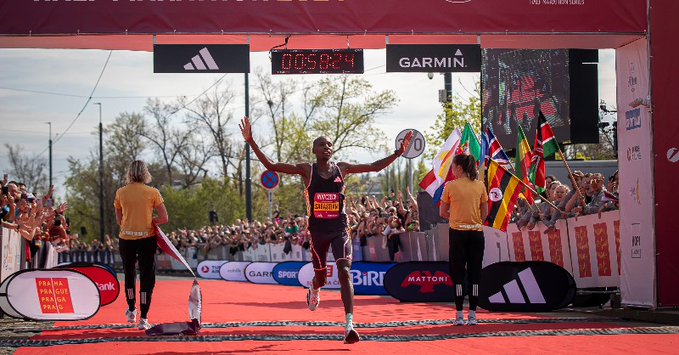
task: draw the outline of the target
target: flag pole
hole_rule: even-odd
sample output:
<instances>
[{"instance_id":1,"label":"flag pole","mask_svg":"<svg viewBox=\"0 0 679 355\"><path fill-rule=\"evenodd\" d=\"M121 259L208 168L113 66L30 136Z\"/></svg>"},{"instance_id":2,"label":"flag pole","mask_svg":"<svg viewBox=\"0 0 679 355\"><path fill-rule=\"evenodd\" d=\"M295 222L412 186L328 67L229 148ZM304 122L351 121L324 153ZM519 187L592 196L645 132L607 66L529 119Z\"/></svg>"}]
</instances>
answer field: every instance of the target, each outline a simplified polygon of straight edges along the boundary
<instances>
[{"instance_id":1,"label":"flag pole","mask_svg":"<svg viewBox=\"0 0 679 355\"><path fill-rule=\"evenodd\" d=\"M510 172L503 168L506 172L510 174L515 178L524 186L529 190L536 195L541 196L535 190L523 181ZM543 201L558 211L562 213L566 213L564 211L560 209L550 201L549 200L549 199L544 198L546 199L542 199Z\"/></svg>"},{"instance_id":2,"label":"flag pole","mask_svg":"<svg viewBox=\"0 0 679 355\"><path fill-rule=\"evenodd\" d=\"M576 181L571 169L570 168L567 162L567 160L559 144L557 144L559 154L560 154L561 158L564 163L570 178L572 182L581 201L581 202L584 201L584 196L581 191L579 185ZM584 203L583 206L584 208Z\"/></svg>"}]
</instances>

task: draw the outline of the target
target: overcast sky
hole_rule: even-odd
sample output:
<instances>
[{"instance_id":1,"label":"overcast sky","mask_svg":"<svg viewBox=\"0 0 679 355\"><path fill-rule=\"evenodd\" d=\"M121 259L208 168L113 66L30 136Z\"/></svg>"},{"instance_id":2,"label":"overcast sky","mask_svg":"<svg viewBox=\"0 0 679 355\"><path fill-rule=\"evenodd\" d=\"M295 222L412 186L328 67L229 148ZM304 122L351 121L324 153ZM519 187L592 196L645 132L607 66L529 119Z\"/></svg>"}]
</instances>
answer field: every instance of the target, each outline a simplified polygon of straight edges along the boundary
<instances>
[{"instance_id":1,"label":"overcast sky","mask_svg":"<svg viewBox=\"0 0 679 355\"><path fill-rule=\"evenodd\" d=\"M83 108L109 55L109 51L91 50L0 49L0 120L0 173L10 172L5 143L12 145L20 144L27 153L47 157L48 129L47 121L51 121L53 136L62 134ZM53 150L53 167L55 184L60 185L66 176L68 156L84 160L98 145L98 137L94 134L99 120L98 107L93 102L102 102L102 120L104 124L111 123L120 112L141 112L147 97L158 97L167 101L183 95L192 100L224 74L153 74L153 54L148 52L113 51L93 97L73 126L55 144ZM389 145L401 130L411 127L424 133L429 130L440 110L437 91L443 88L443 76L438 74L430 81L425 73L385 73L385 50L365 50L365 78L373 84L376 91L390 89L395 91L400 100L397 107L390 113L377 118L377 125L389 138ZM614 50L600 51L599 79L600 83L600 97L611 105L615 105L615 83ZM478 78L478 74L453 74L453 92L466 97ZM269 53L251 53L251 71L259 67L270 73ZM224 80L239 88L243 87L243 74L228 74ZM366 162L376 158L368 154L356 154L357 161ZM239 107L233 107L235 116L240 117L244 112L244 103ZM296 76L300 79L315 80L319 76ZM275 76L274 80L286 79L286 76ZM238 133L235 121L231 130ZM181 121L183 115L176 115L176 121ZM244 101L241 89L238 100ZM57 187L57 193L63 194L64 190Z\"/></svg>"}]
</instances>

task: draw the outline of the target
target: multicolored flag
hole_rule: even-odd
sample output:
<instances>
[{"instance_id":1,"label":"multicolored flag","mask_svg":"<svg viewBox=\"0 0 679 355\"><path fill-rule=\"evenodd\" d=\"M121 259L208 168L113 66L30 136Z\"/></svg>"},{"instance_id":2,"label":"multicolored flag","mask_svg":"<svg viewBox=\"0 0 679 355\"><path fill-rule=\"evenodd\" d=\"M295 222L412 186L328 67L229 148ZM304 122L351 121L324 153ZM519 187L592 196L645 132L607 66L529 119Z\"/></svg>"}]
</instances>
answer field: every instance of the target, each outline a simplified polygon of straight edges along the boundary
<instances>
[{"instance_id":1,"label":"multicolored flag","mask_svg":"<svg viewBox=\"0 0 679 355\"><path fill-rule=\"evenodd\" d=\"M482 137L482 141L481 145L482 149L482 158L484 162L484 166L488 167L490 160L493 160L497 162L502 166L508 169L512 169L511 161L498 140L496 138L490 129L490 127L486 127L483 132Z\"/></svg>"},{"instance_id":2,"label":"multicolored flag","mask_svg":"<svg viewBox=\"0 0 679 355\"><path fill-rule=\"evenodd\" d=\"M487 173L487 181L489 201L489 213L485 224L491 227L502 231L506 231L507 226L516 205L517 200L523 187L519 179L504 168L495 161L491 159Z\"/></svg>"},{"instance_id":3,"label":"multicolored flag","mask_svg":"<svg viewBox=\"0 0 679 355\"><path fill-rule=\"evenodd\" d=\"M461 149L465 154L472 155L478 163L482 156L482 151L481 146L475 133L469 122L467 122L462 133L461 144L460 142Z\"/></svg>"},{"instance_id":4,"label":"multicolored flag","mask_svg":"<svg viewBox=\"0 0 679 355\"><path fill-rule=\"evenodd\" d=\"M543 193L546 189L546 170L545 159L554 155L559 149L556 139L551 127L542 112L540 110L538 118L538 123L531 163L534 176L534 182L536 190L540 193Z\"/></svg>"},{"instance_id":5,"label":"multicolored flag","mask_svg":"<svg viewBox=\"0 0 679 355\"><path fill-rule=\"evenodd\" d=\"M454 157L458 151L462 135L458 129L455 129L444 143L439 152L434 158L433 163L433 168L424 178L420 183L420 187L432 196L437 204L442 194L445 182L450 181L454 178L451 171L452 163Z\"/></svg>"},{"instance_id":6,"label":"multicolored flag","mask_svg":"<svg viewBox=\"0 0 679 355\"><path fill-rule=\"evenodd\" d=\"M515 163L515 172L517 177L525 183L530 186L532 180L534 180L534 174L531 178L531 162L532 152L527 140L524 132L521 126L519 124L518 129ZM534 201L532 194L529 190L525 189L523 193L527 201L532 204Z\"/></svg>"}]
</instances>

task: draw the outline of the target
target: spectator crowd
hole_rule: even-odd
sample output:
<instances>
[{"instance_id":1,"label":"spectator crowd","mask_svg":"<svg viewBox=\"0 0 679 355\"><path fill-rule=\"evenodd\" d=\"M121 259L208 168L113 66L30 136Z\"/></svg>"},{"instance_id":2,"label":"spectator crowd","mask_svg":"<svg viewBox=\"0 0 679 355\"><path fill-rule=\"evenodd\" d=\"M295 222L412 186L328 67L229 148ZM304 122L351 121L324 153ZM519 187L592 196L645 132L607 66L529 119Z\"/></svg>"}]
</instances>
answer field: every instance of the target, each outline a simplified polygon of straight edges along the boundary
<instances>
[{"instance_id":1,"label":"spectator crowd","mask_svg":"<svg viewBox=\"0 0 679 355\"><path fill-rule=\"evenodd\" d=\"M559 181L553 176L548 175L545 194L536 199L534 204L530 204L524 199L520 199L512 217L512 221L521 229L525 228L533 230L538 222L544 223L549 229L553 229L558 220L582 215L599 214L606 211L618 209L618 175L617 171L607 179L600 173L585 173L575 170L568 185ZM544 201L549 200L558 210Z\"/></svg>"}]
</instances>

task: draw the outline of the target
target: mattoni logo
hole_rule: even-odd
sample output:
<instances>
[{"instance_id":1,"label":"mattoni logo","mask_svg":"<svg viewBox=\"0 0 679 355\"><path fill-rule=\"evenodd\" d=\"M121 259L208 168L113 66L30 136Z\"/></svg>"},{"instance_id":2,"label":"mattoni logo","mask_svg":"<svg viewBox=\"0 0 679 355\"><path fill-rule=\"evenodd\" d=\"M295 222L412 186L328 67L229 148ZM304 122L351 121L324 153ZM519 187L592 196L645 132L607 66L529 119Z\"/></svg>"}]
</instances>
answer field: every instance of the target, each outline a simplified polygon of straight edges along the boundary
<instances>
[{"instance_id":1,"label":"mattoni logo","mask_svg":"<svg viewBox=\"0 0 679 355\"><path fill-rule=\"evenodd\" d=\"M199 49L199 54L192 57L191 61L185 65L184 64L184 69L188 71L199 70L199 71L210 70L219 70L219 67L210 53L206 46L200 50Z\"/></svg>"},{"instance_id":2,"label":"mattoni logo","mask_svg":"<svg viewBox=\"0 0 679 355\"><path fill-rule=\"evenodd\" d=\"M673 147L668 150L666 155L669 162L671 163L675 163L679 162L679 149Z\"/></svg>"},{"instance_id":3,"label":"mattoni logo","mask_svg":"<svg viewBox=\"0 0 679 355\"><path fill-rule=\"evenodd\" d=\"M408 275L402 283L401 287L405 288L413 285L420 286L420 293L433 293L435 286L443 284L452 287L452 279L446 272L436 271L433 276L430 271L414 271Z\"/></svg>"},{"instance_id":4,"label":"mattoni logo","mask_svg":"<svg viewBox=\"0 0 679 355\"><path fill-rule=\"evenodd\" d=\"M524 304L528 303L533 304L546 304L545 298L533 273L530 267L518 273L518 278L515 279L503 285L503 289L495 294L491 295L488 299L490 303L501 304L511 303L512 304ZM521 289L525 291L526 298L525 296Z\"/></svg>"},{"instance_id":5,"label":"mattoni logo","mask_svg":"<svg viewBox=\"0 0 679 355\"><path fill-rule=\"evenodd\" d=\"M502 192L499 188L495 187L491 189L488 194L491 201L496 202L500 201L503 197L503 193Z\"/></svg>"}]
</instances>

